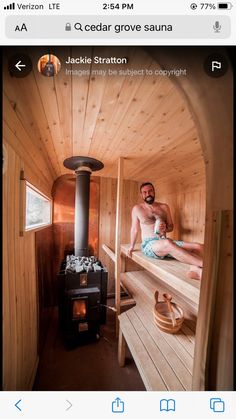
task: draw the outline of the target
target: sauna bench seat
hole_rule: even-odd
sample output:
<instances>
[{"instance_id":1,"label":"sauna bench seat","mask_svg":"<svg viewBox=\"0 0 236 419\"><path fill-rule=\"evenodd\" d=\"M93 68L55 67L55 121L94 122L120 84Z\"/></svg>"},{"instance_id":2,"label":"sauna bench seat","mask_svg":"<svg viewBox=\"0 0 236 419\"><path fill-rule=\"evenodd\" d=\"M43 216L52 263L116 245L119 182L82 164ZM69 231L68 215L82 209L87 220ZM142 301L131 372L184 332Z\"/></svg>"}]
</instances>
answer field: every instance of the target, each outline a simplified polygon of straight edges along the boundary
<instances>
[{"instance_id":1,"label":"sauna bench seat","mask_svg":"<svg viewBox=\"0 0 236 419\"><path fill-rule=\"evenodd\" d=\"M167 286L176 291L178 295L187 300L192 307L192 311L197 315L199 301L200 291L200 281L193 280L188 278L186 274L189 270L189 265L180 262L173 259L168 259L160 260L151 258L146 256L142 253L140 249L140 245L136 245L134 250L132 254L132 260L141 267L155 276ZM124 257L127 253L129 246L128 244L122 244L121 247L121 255Z\"/></svg>"},{"instance_id":2,"label":"sauna bench seat","mask_svg":"<svg viewBox=\"0 0 236 419\"><path fill-rule=\"evenodd\" d=\"M195 323L190 320L185 320L180 331L176 334L168 334L161 331L155 324L153 315L154 301L154 295L152 291L157 288L154 277L145 271L134 271L121 274L121 284L130 294L135 301L136 305L119 315L119 335L118 354L119 366L125 366L125 349L127 344L129 348L147 390L158 391L163 391L167 390L176 391L180 391L191 390L192 384L192 379L195 333ZM158 286L161 294L165 290Z\"/></svg>"}]
</instances>

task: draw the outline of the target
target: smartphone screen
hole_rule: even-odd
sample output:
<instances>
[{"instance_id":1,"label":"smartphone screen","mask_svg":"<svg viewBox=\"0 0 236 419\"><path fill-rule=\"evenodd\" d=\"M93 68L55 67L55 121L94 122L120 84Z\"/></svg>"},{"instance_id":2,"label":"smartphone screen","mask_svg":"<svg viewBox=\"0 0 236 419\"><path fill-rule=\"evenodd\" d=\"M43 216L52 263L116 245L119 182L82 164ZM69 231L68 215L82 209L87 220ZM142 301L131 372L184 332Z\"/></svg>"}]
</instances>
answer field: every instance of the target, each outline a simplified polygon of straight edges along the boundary
<instances>
[{"instance_id":1,"label":"smartphone screen","mask_svg":"<svg viewBox=\"0 0 236 419\"><path fill-rule=\"evenodd\" d=\"M228 2L201 3L188 1L157 3L150 1L80 3L62 0L58 2L2 2L1 18L3 170L2 174L3 248L2 271L2 374L1 417L15 418L21 415L26 418L54 415L60 418L124 416L128 418L172 416L176 418L220 417L235 418L233 320L233 144L235 28L235 4Z\"/></svg>"}]
</instances>

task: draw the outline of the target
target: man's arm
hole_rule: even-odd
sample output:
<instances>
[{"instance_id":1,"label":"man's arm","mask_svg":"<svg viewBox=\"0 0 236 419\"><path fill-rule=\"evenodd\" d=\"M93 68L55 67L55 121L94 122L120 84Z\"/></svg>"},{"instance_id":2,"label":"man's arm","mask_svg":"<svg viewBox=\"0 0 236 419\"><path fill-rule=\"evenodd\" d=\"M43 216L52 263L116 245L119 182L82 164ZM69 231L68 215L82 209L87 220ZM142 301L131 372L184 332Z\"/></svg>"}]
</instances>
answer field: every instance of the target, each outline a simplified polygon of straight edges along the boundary
<instances>
[{"instance_id":1,"label":"man's arm","mask_svg":"<svg viewBox=\"0 0 236 419\"><path fill-rule=\"evenodd\" d=\"M130 258L132 256L132 252L134 249L139 229L140 224L139 221L137 214L137 208L135 207L133 207L132 212L132 222L130 234L130 246L128 250L127 254Z\"/></svg>"},{"instance_id":2,"label":"man's arm","mask_svg":"<svg viewBox=\"0 0 236 419\"><path fill-rule=\"evenodd\" d=\"M167 232L169 232L173 231L174 225L173 226L173 221L171 215L170 209L168 205L166 203L165 208L167 216L166 231Z\"/></svg>"}]
</instances>

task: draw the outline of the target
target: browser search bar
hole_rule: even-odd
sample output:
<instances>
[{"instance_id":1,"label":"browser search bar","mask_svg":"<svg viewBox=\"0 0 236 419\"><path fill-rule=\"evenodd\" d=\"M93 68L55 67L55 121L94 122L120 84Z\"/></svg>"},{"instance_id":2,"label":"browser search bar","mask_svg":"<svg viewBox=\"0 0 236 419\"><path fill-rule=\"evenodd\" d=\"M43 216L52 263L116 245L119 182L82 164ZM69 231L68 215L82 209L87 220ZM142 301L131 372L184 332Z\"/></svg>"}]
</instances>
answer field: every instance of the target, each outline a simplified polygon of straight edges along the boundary
<instances>
[{"instance_id":1,"label":"browser search bar","mask_svg":"<svg viewBox=\"0 0 236 419\"><path fill-rule=\"evenodd\" d=\"M150 16L123 16L119 15L115 16L82 15L77 17L73 15L51 16L31 16L7 16L6 21L5 29L7 38L24 39L82 39L168 39L203 39L207 38L214 39L221 39L230 37L231 31L231 24L230 17L226 16L202 16L178 15L172 16L168 15Z\"/></svg>"}]
</instances>

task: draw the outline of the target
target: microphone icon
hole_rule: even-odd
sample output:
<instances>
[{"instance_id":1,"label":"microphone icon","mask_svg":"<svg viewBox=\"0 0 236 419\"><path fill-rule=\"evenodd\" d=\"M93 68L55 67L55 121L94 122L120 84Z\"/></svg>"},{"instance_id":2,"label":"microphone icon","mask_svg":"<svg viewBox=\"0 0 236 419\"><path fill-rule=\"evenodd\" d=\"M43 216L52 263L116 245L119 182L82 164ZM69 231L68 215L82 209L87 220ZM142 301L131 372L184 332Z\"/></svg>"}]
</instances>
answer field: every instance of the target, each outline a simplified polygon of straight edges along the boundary
<instances>
[{"instance_id":1,"label":"microphone icon","mask_svg":"<svg viewBox=\"0 0 236 419\"><path fill-rule=\"evenodd\" d=\"M213 28L215 33L219 33L221 29L221 25L220 25L219 21L216 21L214 25L213 24Z\"/></svg>"}]
</instances>

